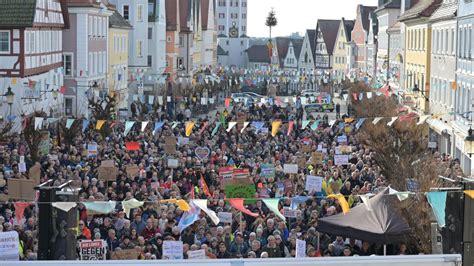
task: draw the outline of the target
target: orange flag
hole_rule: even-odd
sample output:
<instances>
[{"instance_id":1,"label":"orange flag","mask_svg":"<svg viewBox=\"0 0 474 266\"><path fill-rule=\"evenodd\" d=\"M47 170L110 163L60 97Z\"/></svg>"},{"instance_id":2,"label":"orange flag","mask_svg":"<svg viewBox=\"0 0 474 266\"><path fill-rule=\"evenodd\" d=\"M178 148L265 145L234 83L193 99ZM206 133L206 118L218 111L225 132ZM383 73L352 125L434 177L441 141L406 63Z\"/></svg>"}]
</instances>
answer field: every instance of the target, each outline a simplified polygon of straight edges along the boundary
<instances>
[{"instance_id":1,"label":"orange flag","mask_svg":"<svg viewBox=\"0 0 474 266\"><path fill-rule=\"evenodd\" d=\"M287 136L290 136L294 126L294 121L289 121L288 127L288 131Z\"/></svg>"},{"instance_id":2,"label":"orange flag","mask_svg":"<svg viewBox=\"0 0 474 266\"><path fill-rule=\"evenodd\" d=\"M201 180L200 178L201 184L202 189L208 198L212 198L212 194L210 192L206 182L205 181L205 180L202 174L201 175Z\"/></svg>"},{"instance_id":3,"label":"orange flag","mask_svg":"<svg viewBox=\"0 0 474 266\"><path fill-rule=\"evenodd\" d=\"M474 190L465 190L464 193L473 199L474 199Z\"/></svg>"}]
</instances>

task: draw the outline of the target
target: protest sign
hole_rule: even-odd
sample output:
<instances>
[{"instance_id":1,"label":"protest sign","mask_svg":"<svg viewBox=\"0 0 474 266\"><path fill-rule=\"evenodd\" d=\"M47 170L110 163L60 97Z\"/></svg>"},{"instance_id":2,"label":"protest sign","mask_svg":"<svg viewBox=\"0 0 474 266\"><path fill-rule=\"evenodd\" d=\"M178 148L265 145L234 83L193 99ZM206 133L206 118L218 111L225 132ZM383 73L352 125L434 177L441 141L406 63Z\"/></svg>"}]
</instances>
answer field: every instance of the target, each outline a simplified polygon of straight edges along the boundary
<instances>
[{"instance_id":1,"label":"protest sign","mask_svg":"<svg viewBox=\"0 0 474 266\"><path fill-rule=\"evenodd\" d=\"M225 187L225 192L226 198L255 198L256 188L255 190L255 185L251 184L226 184Z\"/></svg>"},{"instance_id":2,"label":"protest sign","mask_svg":"<svg viewBox=\"0 0 474 266\"><path fill-rule=\"evenodd\" d=\"M337 142L340 143L347 143L347 137L346 135L342 135L337 137Z\"/></svg>"},{"instance_id":3,"label":"protest sign","mask_svg":"<svg viewBox=\"0 0 474 266\"><path fill-rule=\"evenodd\" d=\"M34 180L36 184L38 184L40 183L41 173L41 165L38 163L36 163L36 164L31 167L30 166L29 172L29 176L30 180Z\"/></svg>"},{"instance_id":4,"label":"protest sign","mask_svg":"<svg viewBox=\"0 0 474 266\"><path fill-rule=\"evenodd\" d=\"M180 146L189 144L189 138L185 137L178 137L178 145Z\"/></svg>"},{"instance_id":5,"label":"protest sign","mask_svg":"<svg viewBox=\"0 0 474 266\"><path fill-rule=\"evenodd\" d=\"M126 168L126 170L127 176L132 177L136 177L138 174L139 170L138 166L134 164L135 165L128 165Z\"/></svg>"},{"instance_id":6,"label":"protest sign","mask_svg":"<svg viewBox=\"0 0 474 266\"><path fill-rule=\"evenodd\" d=\"M299 173L298 172L298 165L296 164L284 164L284 173L295 174Z\"/></svg>"},{"instance_id":7,"label":"protest sign","mask_svg":"<svg viewBox=\"0 0 474 266\"><path fill-rule=\"evenodd\" d=\"M304 169L306 166L307 161L306 158L302 157L298 157L297 160L297 164L299 168Z\"/></svg>"},{"instance_id":8,"label":"protest sign","mask_svg":"<svg viewBox=\"0 0 474 266\"><path fill-rule=\"evenodd\" d=\"M175 137L173 136L166 136L165 139L165 144L164 149L166 154L172 155L176 154L176 146L177 142Z\"/></svg>"},{"instance_id":9,"label":"protest sign","mask_svg":"<svg viewBox=\"0 0 474 266\"><path fill-rule=\"evenodd\" d=\"M20 173L24 173L28 170L26 168L26 164L25 162L21 162L19 163L18 164L18 170Z\"/></svg>"},{"instance_id":10,"label":"protest sign","mask_svg":"<svg viewBox=\"0 0 474 266\"><path fill-rule=\"evenodd\" d=\"M284 182L277 182L276 184L276 188L275 197L278 198L283 196L285 192L285 187Z\"/></svg>"},{"instance_id":11,"label":"protest sign","mask_svg":"<svg viewBox=\"0 0 474 266\"><path fill-rule=\"evenodd\" d=\"M291 192L293 189L293 182L290 180L285 180L284 183L284 189L285 193Z\"/></svg>"},{"instance_id":12,"label":"protest sign","mask_svg":"<svg viewBox=\"0 0 474 266\"><path fill-rule=\"evenodd\" d=\"M352 147L348 145L343 145L339 146L339 149L341 153L351 153L352 151Z\"/></svg>"},{"instance_id":13,"label":"protest sign","mask_svg":"<svg viewBox=\"0 0 474 266\"><path fill-rule=\"evenodd\" d=\"M243 169L234 169L233 172L233 178L236 179L244 179L249 177L249 169L245 168L241 168Z\"/></svg>"},{"instance_id":14,"label":"protest sign","mask_svg":"<svg viewBox=\"0 0 474 266\"><path fill-rule=\"evenodd\" d=\"M87 156L90 157L96 157L98 153L98 144L94 142L92 142L87 144Z\"/></svg>"},{"instance_id":15,"label":"protest sign","mask_svg":"<svg viewBox=\"0 0 474 266\"><path fill-rule=\"evenodd\" d=\"M7 232L0 232L0 261L18 261L19 259L19 236L17 231L9 231Z\"/></svg>"},{"instance_id":16,"label":"protest sign","mask_svg":"<svg viewBox=\"0 0 474 266\"><path fill-rule=\"evenodd\" d=\"M312 146L310 145L302 145L300 149L302 151L300 152L306 153L311 152Z\"/></svg>"},{"instance_id":17,"label":"protest sign","mask_svg":"<svg viewBox=\"0 0 474 266\"><path fill-rule=\"evenodd\" d=\"M162 259L167 260L176 260L183 259L183 242L181 241L163 241L162 254Z\"/></svg>"},{"instance_id":18,"label":"protest sign","mask_svg":"<svg viewBox=\"0 0 474 266\"><path fill-rule=\"evenodd\" d=\"M34 200L36 194L34 189L35 185L39 185L34 180L22 179L17 179L12 178L8 179L8 187L9 195L8 193L9 198L13 199L22 200Z\"/></svg>"},{"instance_id":19,"label":"protest sign","mask_svg":"<svg viewBox=\"0 0 474 266\"><path fill-rule=\"evenodd\" d=\"M38 152L39 156L44 156L49 154L51 145L50 142L50 135L48 131L42 131L38 146Z\"/></svg>"},{"instance_id":20,"label":"protest sign","mask_svg":"<svg viewBox=\"0 0 474 266\"><path fill-rule=\"evenodd\" d=\"M169 168L178 168L178 164L179 165L178 159L173 159L169 158L167 164Z\"/></svg>"},{"instance_id":21,"label":"protest sign","mask_svg":"<svg viewBox=\"0 0 474 266\"><path fill-rule=\"evenodd\" d=\"M98 172L98 177L100 180L109 181L115 181L118 174L118 171L117 166L116 168L113 160L104 160L103 162L102 160L100 167L99 166L97 170Z\"/></svg>"},{"instance_id":22,"label":"protest sign","mask_svg":"<svg viewBox=\"0 0 474 266\"><path fill-rule=\"evenodd\" d=\"M111 259L114 260L134 260L138 259L139 255L140 255L139 252L134 249L125 249L123 250L118 250L111 252Z\"/></svg>"},{"instance_id":23,"label":"protest sign","mask_svg":"<svg viewBox=\"0 0 474 266\"><path fill-rule=\"evenodd\" d=\"M220 221L220 222L227 223L232 223L232 213L230 212L220 212L218 213L218 217Z\"/></svg>"},{"instance_id":24,"label":"protest sign","mask_svg":"<svg viewBox=\"0 0 474 266\"><path fill-rule=\"evenodd\" d=\"M191 250L187 252L188 258L188 259L192 260L193 259L206 259L205 249L201 249L199 250L191 251Z\"/></svg>"},{"instance_id":25,"label":"protest sign","mask_svg":"<svg viewBox=\"0 0 474 266\"><path fill-rule=\"evenodd\" d=\"M323 153L319 152L313 152L311 156L311 160L312 164L321 164L323 160L324 156L323 157Z\"/></svg>"},{"instance_id":26,"label":"protest sign","mask_svg":"<svg viewBox=\"0 0 474 266\"><path fill-rule=\"evenodd\" d=\"M261 166L261 170L260 175L261 177L270 178L274 178L275 176L275 168L273 164L262 164Z\"/></svg>"},{"instance_id":27,"label":"protest sign","mask_svg":"<svg viewBox=\"0 0 474 266\"><path fill-rule=\"evenodd\" d=\"M302 258L306 257L306 241L298 239L296 241L296 253L295 257L298 258Z\"/></svg>"},{"instance_id":28,"label":"protest sign","mask_svg":"<svg viewBox=\"0 0 474 266\"><path fill-rule=\"evenodd\" d=\"M107 244L105 240L83 240L79 242L80 258L80 260L106 260Z\"/></svg>"},{"instance_id":29,"label":"protest sign","mask_svg":"<svg viewBox=\"0 0 474 266\"><path fill-rule=\"evenodd\" d=\"M339 166L342 165L348 165L349 163L349 155L334 155L334 164Z\"/></svg>"},{"instance_id":30,"label":"protest sign","mask_svg":"<svg viewBox=\"0 0 474 266\"><path fill-rule=\"evenodd\" d=\"M219 178L221 182L221 189L224 189L225 185L228 182L226 181L232 180L233 174L233 167L220 167L219 170Z\"/></svg>"},{"instance_id":31,"label":"protest sign","mask_svg":"<svg viewBox=\"0 0 474 266\"><path fill-rule=\"evenodd\" d=\"M319 176L315 176L309 175L305 177L307 178L306 179L305 190L309 192L321 192L323 178Z\"/></svg>"},{"instance_id":32,"label":"protest sign","mask_svg":"<svg viewBox=\"0 0 474 266\"><path fill-rule=\"evenodd\" d=\"M297 214L296 215L296 210L293 210L288 207L284 207L282 213L285 217L292 218L296 218Z\"/></svg>"},{"instance_id":33,"label":"protest sign","mask_svg":"<svg viewBox=\"0 0 474 266\"><path fill-rule=\"evenodd\" d=\"M210 154L210 149L207 147L197 147L195 150L195 154L198 159L202 160L207 159Z\"/></svg>"}]
</instances>

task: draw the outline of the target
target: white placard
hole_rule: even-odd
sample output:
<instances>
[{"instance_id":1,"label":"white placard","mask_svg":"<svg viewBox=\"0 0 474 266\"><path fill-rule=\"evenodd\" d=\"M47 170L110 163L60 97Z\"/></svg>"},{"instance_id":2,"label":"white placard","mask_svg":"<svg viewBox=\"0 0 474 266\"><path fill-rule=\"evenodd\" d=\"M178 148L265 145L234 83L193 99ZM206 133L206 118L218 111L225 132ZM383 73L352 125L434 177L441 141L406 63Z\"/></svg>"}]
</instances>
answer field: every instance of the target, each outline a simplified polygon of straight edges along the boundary
<instances>
[{"instance_id":1,"label":"white placard","mask_svg":"<svg viewBox=\"0 0 474 266\"><path fill-rule=\"evenodd\" d=\"M24 163L25 161L25 156L21 155L19 159L19 161L20 163Z\"/></svg>"},{"instance_id":2,"label":"white placard","mask_svg":"<svg viewBox=\"0 0 474 266\"><path fill-rule=\"evenodd\" d=\"M158 103L159 105L163 105L163 96L158 96L157 100L158 98Z\"/></svg>"},{"instance_id":3,"label":"white placard","mask_svg":"<svg viewBox=\"0 0 474 266\"><path fill-rule=\"evenodd\" d=\"M167 102L171 102L171 96L167 96Z\"/></svg>"},{"instance_id":4,"label":"white placard","mask_svg":"<svg viewBox=\"0 0 474 266\"><path fill-rule=\"evenodd\" d=\"M18 232L14 231L10 231L6 232L0 232L0 261L18 261L19 259L19 237Z\"/></svg>"},{"instance_id":5,"label":"white placard","mask_svg":"<svg viewBox=\"0 0 474 266\"><path fill-rule=\"evenodd\" d=\"M24 162L20 162L18 165L18 171L21 173L25 173L26 171L26 163Z\"/></svg>"},{"instance_id":6,"label":"white placard","mask_svg":"<svg viewBox=\"0 0 474 266\"><path fill-rule=\"evenodd\" d=\"M339 166L340 165L348 165L349 163L349 155L334 155L334 164Z\"/></svg>"},{"instance_id":7,"label":"white placard","mask_svg":"<svg viewBox=\"0 0 474 266\"><path fill-rule=\"evenodd\" d=\"M347 136L345 135L341 135L343 136L338 136L337 138L337 142L340 143L347 143Z\"/></svg>"},{"instance_id":8,"label":"white placard","mask_svg":"<svg viewBox=\"0 0 474 266\"><path fill-rule=\"evenodd\" d=\"M220 221L220 222L227 223L232 223L232 213L228 212L220 212L218 213L218 217Z\"/></svg>"},{"instance_id":9,"label":"white placard","mask_svg":"<svg viewBox=\"0 0 474 266\"><path fill-rule=\"evenodd\" d=\"M183 259L183 242L181 241L165 241L163 242L162 253L162 259L165 260L176 260Z\"/></svg>"},{"instance_id":10,"label":"white placard","mask_svg":"<svg viewBox=\"0 0 474 266\"><path fill-rule=\"evenodd\" d=\"M336 146L335 149L335 154L338 155L342 154L341 149L340 151L340 146Z\"/></svg>"},{"instance_id":11,"label":"white placard","mask_svg":"<svg viewBox=\"0 0 474 266\"><path fill-rule=\"evenodd\" d=\"M428 148L437 148L437 142L430 142L432 141L428 142Z\"/></svg>"},{"instance_id":12,"label":"white placard","mask_svg":"<svg viewBox=\"0 0 474 266\"><path fill-rule=\"evenodd\" d=\"M168 159L168 167L171 168L178 168L178 159Z\"/></svg>"},{"instance_id":13,"label":"white placard","mask_svg":"<svg viewBox=\"0 0 474 266\"><path fill-rule=\"evenodd\" d=\"M188 251L187 256L188 254L188 259L206 259L206 257L205 250L203 249L199 250L191 251Z\"/></svg>"},{"instance_id":14,"label":"white placard","mask_svg":"<svg viewBox=\"0 0 474 266\"><path fill-rule=\"evenodd\" d=\"M209 97L209 102L210 104L214 104L215 100L214 96L213 98L212 96L210 99Z\"/></svg>"},{"instance_id":15,"label":"white placard","mask_svg":"<svg viewBox=\"0 0 474 266\"><path fill-rule=\"evenodd\" d=\"M296 258L302 258L306 257L306 241L297 239L296 242Z\"/></svg>"},{"instance_id":16,"label":"white placard","mask_svg":"<svg viewBox=\"0 0 474 266\"><path fill-rule=\"evenodd\" d=\"M321 192L322 186L322 182L323 178L319 176L315 176L309 175L305 177L307 178L306 179L305 190L311 192Z\"/></svg>"},{"instance_id":17,"label":"white placard","mask_svg":"<svg viewBox=\"0 0 474 266\"><path fill-rule=\"evenodd\" d=\"M286 217L291 218L295 218L297 217L296 210L291 209L288 207L284 207L283 210L282 214Z\"/></svg>"},{"instance_id":18,"label":"white placard","mask_svg":"<svg viewBox=\"0 0 474 266\"><path fill-rule=\"evenodd\" d=\"M207 98L203 97L201 99L201 105L207 105Z\"/></svg>"},{"instance_id":19,"label":"white placard","mask_svg":"<svg viewBox=\"0 0 474 266\"><path fill-rule=\"evenodd\" d=\"M295 174L299 173L298 172L298 165L296 164L284 164L284 173Z\"/></svg>"},{"instance_id":20,"label":"white placard","mask_svg":"<svg viewBox=\"0 0 474 266\"><path fill-rule=\"evenodd\" d=\"M83 241L79 241L80 259L81 260L106 260L107 248L107 244L105 240L81 240Z\"/></svg>"},{"instance_id":21,"label":"white placard","mask_svg":"<svg viewBox=\"0 0 474 266\"><path fill-rule=\"evenodd\" d=\"M189 138L185 137L178 137L178 145L185 145L189 144Z\"/></svg>"}]
</instances>

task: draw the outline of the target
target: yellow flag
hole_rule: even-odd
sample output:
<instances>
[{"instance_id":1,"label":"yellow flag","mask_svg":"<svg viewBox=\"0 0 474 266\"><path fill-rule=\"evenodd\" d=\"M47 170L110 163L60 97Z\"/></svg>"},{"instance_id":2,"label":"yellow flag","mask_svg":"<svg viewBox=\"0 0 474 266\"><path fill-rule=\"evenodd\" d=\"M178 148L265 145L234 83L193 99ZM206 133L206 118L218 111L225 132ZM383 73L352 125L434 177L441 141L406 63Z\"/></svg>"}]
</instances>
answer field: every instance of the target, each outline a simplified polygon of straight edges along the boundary
<instances>
[{"instance_id":1,"label":"yellow flag","mask_svg":"<svg viewBox=\"0 0 474 266\"><path fill-rule=\"evenodd\" d=\"M344 122L345 120L345 123L352 123L354 120L354 118L345 118Z\"/></svg>"},{"instance_id":2,"label":"yellow flag","mask_svg":"<svg viewBox=\"0 0 474 266\"><path fill-rule=\"evenodd\" d=\"M335 198L339 201L339 205L340 204L344 214L347 214L349 211L349 205L347 201L343 195L342 194L338 194L336 195L332 194L327 196L329 198Z\"/></svg>"},{"instance_id":3,"label":"yellow flag","mask_svg":"<svg viewBox=\"0 0 474 266\"><path fill-rule=\"evenodd\" d=\"M159 202L166 203L173 203L178 205L178 209L179 208L184 211L189 211L191 209L188 203L184 200L180 199L180 200L173 199L170 199L166 200L162 200Z\"/></svg>"},{"instance_id":4,"label":"yellow flag","mask_svg":"<svg viewBox=\"0 0 474 266\"><path fill-rule=\"evenodd\" d=\"M281 120L276 120L278 121L273 121L272 126L272 136L275 137L277 133L280 126L281 126L282 122Z\"/></svg>"},{"instance_id":5,"label":"yellow flag","mask_svg":"<svg viewBox=\"0 0 474 266\"><path fill-rule=\"evenodd\" d=\"M474 199L474 190L465 190L464 193L473 199Z\"/></svg>"},{"instance_id":6,"label":"yellow flag","mask_svg":"<svg viewBox=\"0 0 474 266\"><path fill-rule=\"evenodd\" d=\"M194 127L195 123L191 121L190 121L186 123L186 127L185 128L186 132L185 132L187 137L189 137L191 135L193 127Z\"/></svg>"},{"instance_id":7,"label":"yellow flag","mask_svg":"<svg viewBox=\"0 0 474 266\"><path fill-rule=\"evenodd\" d=\"M106 120L98 120L96 124L96 130L100 130L103 126L105 124Z\"/></svg>"}]
</instances>

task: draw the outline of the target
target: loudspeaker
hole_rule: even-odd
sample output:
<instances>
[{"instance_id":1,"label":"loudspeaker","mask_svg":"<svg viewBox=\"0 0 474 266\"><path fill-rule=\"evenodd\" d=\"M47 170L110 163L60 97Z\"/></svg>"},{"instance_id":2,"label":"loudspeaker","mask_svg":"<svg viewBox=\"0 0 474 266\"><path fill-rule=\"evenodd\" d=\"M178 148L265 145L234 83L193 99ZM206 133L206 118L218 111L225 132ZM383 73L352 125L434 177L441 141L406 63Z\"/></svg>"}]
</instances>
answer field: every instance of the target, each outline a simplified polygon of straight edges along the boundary
<instances>
[{"instance_id":1,"label":"loudspeaker","mask_svg":"<svg viewBox=\"0 0 474 266\"><path fill-rule=\"evenodd\" d=\"M464 195L462 191L450 191L447 195L445 212L446 214L446 226L442 228L441 233L443 242L443 254L463 254L463 247L462 243L463 239L464 206Z\"/></svg>"},{"instance_id":2,"label":"loudspeaker","mask_svg":"<svg viewBox=\"0 0 474 266\"><path fill-rule=\"evenodd\" d=\"M39 190L39 197L38 201L39 205L38 216L39 216L38 227L38 260L50 260L52 253L54 241L51 237L53 234L51 223L53 215L52 214L52 207L50 203L54 202L55 194L55 189L51 187L41 187Z\"/></svg>"},{"instance_id":3,"label":"loudspeaker","mask_svg":"<svg viewBox=\"0 0 474 266\"><path fill-rule=\"evenodd\" d=\"M53 208L53 230L55 242L54 245L53 260L76 260L77 256L76 248L77 242L76 238L77 234L78 218L78 214L77 207L75 207L66 212L57 208ZM77 202L78 198L77 193L73 193L60 191L56 191L56 202Z\"/></svg>"},{"instance_id":4,"label":"loudspeaker","mask_svg":"<svg viewBox=\"0 0 474 266\"><path fill-rule=\"evenodd\" d=\"M467 265L471 266L474 265L474 223L474 201L469 195L464 195L464 217L463 240L463 265L467 266ZM474 190L474 182L465 183L464 190Z\"/></svg>"}]
</instances>

